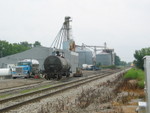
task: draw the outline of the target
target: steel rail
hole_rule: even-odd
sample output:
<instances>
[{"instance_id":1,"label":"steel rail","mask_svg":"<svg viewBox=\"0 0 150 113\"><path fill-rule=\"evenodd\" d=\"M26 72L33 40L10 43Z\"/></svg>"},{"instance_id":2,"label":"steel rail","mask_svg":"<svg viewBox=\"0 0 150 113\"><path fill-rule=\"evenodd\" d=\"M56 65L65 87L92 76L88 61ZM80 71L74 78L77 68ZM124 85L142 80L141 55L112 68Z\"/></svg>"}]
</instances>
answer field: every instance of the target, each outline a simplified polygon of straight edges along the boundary
<instances>
[{"instance_id":1,"label":"steel rail","mask_svg":"<svg viewBox=\"0 0 150 113\"><path fill-rule=\"evenodd\" d=\"M9 90L10 89L11 90L13 88L18 88L26 86L34 85L39 84L45 81L39 81L35 83L31 83L18 86L14 86L6 88L2 88L1 87L0 92L2 92L2 90Z\"/></svg>"}]
</instances>

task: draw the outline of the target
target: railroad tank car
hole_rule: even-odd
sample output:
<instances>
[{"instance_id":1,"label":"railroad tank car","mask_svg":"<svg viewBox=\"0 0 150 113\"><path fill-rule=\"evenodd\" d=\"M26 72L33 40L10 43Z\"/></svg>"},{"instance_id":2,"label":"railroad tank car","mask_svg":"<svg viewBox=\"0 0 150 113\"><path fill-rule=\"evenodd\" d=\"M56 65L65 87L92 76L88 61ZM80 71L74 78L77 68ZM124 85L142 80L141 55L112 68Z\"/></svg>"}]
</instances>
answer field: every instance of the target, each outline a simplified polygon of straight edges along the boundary
<instances>
[{"instance_id":1,"label":"railroad tank car","mask_svg":"<svg viewBox=\"0 0 150 113\"><path fill-rule=\"evenodd\" d=\"M68 62L64 57L51 55L52 56L49 56L45 59L44 64L45 74L46 72L45 77L45 79L50 80L48 79L54 78L61 79L63 75L64 76L69 77L70 73L70 69L71 67L69 63Z\"/></svg>"}]
</instances>

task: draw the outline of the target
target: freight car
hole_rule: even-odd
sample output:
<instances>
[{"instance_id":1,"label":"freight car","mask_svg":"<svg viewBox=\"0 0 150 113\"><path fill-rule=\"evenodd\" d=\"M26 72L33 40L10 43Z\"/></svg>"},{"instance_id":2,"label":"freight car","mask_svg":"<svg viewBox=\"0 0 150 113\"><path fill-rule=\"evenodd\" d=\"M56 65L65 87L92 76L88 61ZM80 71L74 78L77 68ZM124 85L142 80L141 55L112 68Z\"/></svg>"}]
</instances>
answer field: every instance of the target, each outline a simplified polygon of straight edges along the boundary
<instances>
[{"instance_id":1,"label":"freight car","mask_svg":"<svg viewBox=\"0 0 150 113\"><path fill-rule=\"evenodd\" d=\"M63 75L64 76L69 77L70 75L70 69L71 67L67 60L63 57L58 54L60 53L57 53L57 56L53 55L47 57L44 62L45 75L45 79L49 80L49 79L53 78L54 80L54 78L59 79L61 79Z\"/></svg>"}]
</instances>

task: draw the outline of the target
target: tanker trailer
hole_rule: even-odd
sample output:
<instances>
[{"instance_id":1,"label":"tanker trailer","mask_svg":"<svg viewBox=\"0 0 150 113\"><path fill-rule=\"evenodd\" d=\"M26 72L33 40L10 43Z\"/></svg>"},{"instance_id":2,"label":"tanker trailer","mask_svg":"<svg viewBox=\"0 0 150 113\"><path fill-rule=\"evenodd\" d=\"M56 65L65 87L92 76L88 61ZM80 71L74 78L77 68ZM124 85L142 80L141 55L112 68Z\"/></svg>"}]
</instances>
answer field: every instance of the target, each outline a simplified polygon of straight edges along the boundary
<instances>
[{"instance_id":1,"label":"tanker trailer","mask_svg":"<svg viewBox=\"0 0 150 113\"><path fill-rule=\"evenodd\" d=\"M11 68L0 68L0 81L2 79L11 78L12 77Z\"/></svg>"},{"instance_id":2,"label":"tanker trailer","mask_svg":"<svg viewBox=\"0 0 150 113\"><path fill-rule=\"evenodd\" d=\"M62 56L58 56L50 55L52 56L49 56L45 59L44 63L45 75L45 79L49 80L49 79L53 78L54 80L54 78L59 79L61 79L63 75L64 76L69 77L70 75L70 69L71 67L67 60L63 57Z\"/></svg>"}]
</instances>

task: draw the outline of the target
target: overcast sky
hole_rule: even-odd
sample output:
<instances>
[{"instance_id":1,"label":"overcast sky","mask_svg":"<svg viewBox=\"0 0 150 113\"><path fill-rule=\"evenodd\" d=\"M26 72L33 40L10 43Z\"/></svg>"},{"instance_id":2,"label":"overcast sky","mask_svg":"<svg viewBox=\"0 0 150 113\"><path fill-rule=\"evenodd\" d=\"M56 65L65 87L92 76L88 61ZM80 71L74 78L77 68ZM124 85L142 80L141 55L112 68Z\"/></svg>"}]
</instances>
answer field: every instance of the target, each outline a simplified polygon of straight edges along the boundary
<instances>
[{"instance_id":1,"label":"overcast sky","mask_svg":"<svg viewBox=\"0 0 150 113\"><path fill-rule=\"evenodd\" d=\"M135 50L139 50L146 47L150 47L150 0L0 0L0 40L5 40L11 43L26 41L30 43L34 43L35 41L39 41L44 46L49 47L57 34L62 25L64 21L64 17L68 16L72 17L72 23L73 36L76 44L80 44L84 43L88 45L98 45L102 46L106 42L108 47L114 48L116 53L121 59L121 60L129 62L134 60L133 53L134 55Z\"/></svg>"}]
</instances>

